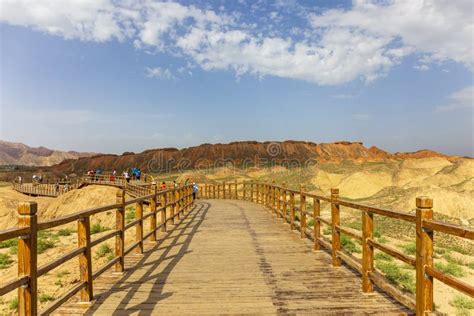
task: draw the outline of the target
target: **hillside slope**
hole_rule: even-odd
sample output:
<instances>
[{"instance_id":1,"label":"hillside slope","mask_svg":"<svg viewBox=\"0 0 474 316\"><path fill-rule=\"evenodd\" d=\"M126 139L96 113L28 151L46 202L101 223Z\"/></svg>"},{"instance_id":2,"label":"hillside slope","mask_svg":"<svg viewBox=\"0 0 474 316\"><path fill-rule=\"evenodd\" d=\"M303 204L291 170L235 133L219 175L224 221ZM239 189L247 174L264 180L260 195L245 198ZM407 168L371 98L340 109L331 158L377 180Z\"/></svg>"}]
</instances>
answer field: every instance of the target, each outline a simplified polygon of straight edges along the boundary
<instances>
[{"instance_id":1,"label":"hillside slope","mask_svg":"<svg viewBox=\"0 0 474 316\"><path fill-rule=\"evenodd\" d=\"M70 173L81 173L89 169L101 168L107 170L115 169L119 171L132 167L140 167L143 171L157 173L178 170L212 168L225 166L242 167L258 166L262 167L280 164L288 166L306 166L322 162L339 162L344 160L361 161L380 161L388 159L402 159L417 156L410 153L402 153L392 154L376 147L367 148L360 142L341 142L316 144L311 142L297 141L270 142L242 141L225 144L204 144L179 150L175 148L153 149L136 154L132 153L125 153L121 155L97 155L93 157L86 157L75 160L67 160L51 168L53 172L65 174ZM448 159L456 159L431 151L423 151L423 157L440 157Z\"/></svg>"},{"instance_id":2,"label":"hillside slope","mask_svg":"<svg viewBox=\"0 0 474 316\"><path fill-rule=\"evenodd\" d=\"M38 166L49 166L57 164L67 159L74 159L96 155L93 153L83 153L72 151L62 151L54 150L43 147L30 147L24 144L4 141L0 139L0 165L15 165Z\"/></svg>"}]
</instances>

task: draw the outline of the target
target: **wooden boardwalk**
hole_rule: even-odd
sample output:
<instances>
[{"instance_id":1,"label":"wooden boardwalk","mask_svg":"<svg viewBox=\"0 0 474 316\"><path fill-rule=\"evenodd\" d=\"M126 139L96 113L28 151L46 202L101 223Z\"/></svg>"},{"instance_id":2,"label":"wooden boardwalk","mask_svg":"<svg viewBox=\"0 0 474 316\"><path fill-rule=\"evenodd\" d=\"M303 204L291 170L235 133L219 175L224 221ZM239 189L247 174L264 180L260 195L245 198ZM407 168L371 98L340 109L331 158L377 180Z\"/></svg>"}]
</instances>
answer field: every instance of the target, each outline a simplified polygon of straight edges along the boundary
<instances>
[{"instance_id":1,"label":"wooden boardwalk","mask_svg":"<svg viewBox=\"0 0 474 316\"><path fill-rule=\"evenodd\" d=\"M227 200L200 200L193 210L155 244L149 243L143 256L133 256L126 259L127 269L123 276L108 272L99 278L94 285L95 301L86 311L72 301L57 310L55 314L118 315L134 315L245 314L318 314L324 315L339 314L406 314L411 312L383 293L376 290L370 294L362 294L360 276L345 266L335 268L331 266L331 256L324 251L314 252L309 241L301 240L298 234L289 230L288 225L275 218L260 205L245 201Z\"/></svg>"}]
</instances>

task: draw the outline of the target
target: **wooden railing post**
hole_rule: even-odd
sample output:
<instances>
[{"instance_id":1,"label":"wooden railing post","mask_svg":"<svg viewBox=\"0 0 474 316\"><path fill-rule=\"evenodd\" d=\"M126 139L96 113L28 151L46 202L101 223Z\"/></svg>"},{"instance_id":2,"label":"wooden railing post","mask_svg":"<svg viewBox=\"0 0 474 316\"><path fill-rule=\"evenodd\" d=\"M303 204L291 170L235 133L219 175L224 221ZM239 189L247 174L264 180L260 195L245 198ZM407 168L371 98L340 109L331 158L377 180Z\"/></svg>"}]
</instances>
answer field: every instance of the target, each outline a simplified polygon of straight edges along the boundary
<instances>
[{"instance_id":1,"label":"wooden railing post","mask_svg":"<svg viewBox=\"0 0 474 316\"><path fill-rule=\"evenodd\" d=\"M301 185L300 188L300 227L301 231L300 232L300 236L301 238L305 238L306 220L306 196L304 192L305 187Z\"/></svg>"},{"instance_id":2,"label":"wooden railing post","mask_svg":"<svg viewBox=\"0 0 474 316\"><path fill-rule=\"evenodd\" d=\"M252 181L250 184L250 201L253 202L254 202L254 184Z\"/></svg>"},{"instance_id":3,"label":"wooden railing post","mask_svg":"<svg viewBox=\"0 0 474 316\"><path fill-rule=\"evenodd\" d=\"M341 250L340 236L340 232L336 228L340 223L340 209L339 204L335 204L339 197L339 189L333 188L331 191L331 207L332 229L332 262L333 266L341 266L341 259L337 256L337 252Z\"/></svg>"},{"instance_id":4,"label":"wooden railing post","mask_svg":"<svg viewBox=\"0 0 474 316\"><path fill-rule=\"evenodd\" d=\"M143 254L143 202L137 202L136 205L136 218L139 220L136 226L136 242L138 242L139 243L137 248L136 249L136 253L139 254Z\"/></svg>"},{"instance_id":5,"label":"wooden railing post","mask_svg":"<svg viewBox=\"0 0 474 316\"><path fill-rule=\"evenodd\" d=\"M81 282L85 282L86 286L81 291L81 302L90 302L93 298L93 288L91 255L90 232L90 220L89 216L78 219L78 244L79 248L85 247L85 249L79 256L79 264L80 278Z\"/></svg>"},{"instance_id":6,"label":"wooden railing post","mask_svg":"<svg viewBox=\"0 0 474 316\"><path fill-rule=\"evenodd\" d=\"M369 277L369 273L373 271L374 261L374 251L373 247L367 242L373 238L373 214L364 210L362 213L362 288L365 293L373 292L373 286L372 282Z\"/></svg>"},{"instance_id":7,"label":"wooden railing post","mask_svg":"<svg viewBox=\"0 0 474 316\"><path fill-rule=\"evenodd\" d=\"M235 181L235 189L234 187L235 191L235 199L237 200L239 199L238 194L238 183L236 179Z\"/></svg>"},{"instance_id":8,"label":"wooden railing post","mask_svg":"<svg viewBox=\"0 0 474 316\"><path fill-rule=\"evenodd\" d=\"M433 200L427 197L417 197L416 200L416 279L416 315L425 315L425 313L433 311L433 278L425 272L426 267L433 267L433 232L423 227L422 220L431 220L433 217Z\"/></svg>"},{"instance_id":9,"label":"wooden railing post","mask_svg":"<svg viewBox=\"0 0 474 316\"><path fill-rule=\"evenodd\" d=\"M273 213L276 213L276 192L275 181L272 181L271 190L271 208Z\"/></svg>"},{"instance_id":10,"label":"wooden railing post","mask_svg":"<svg viewBox=\"0 0 474 316\"><path fill-rule=\"evenodd\" d=\"M166 193L161 194L161 198L160 203L162 208L161 213L161 225L162 223L161 230L162 232L166 232L167 221L166 217L167 207L167 200Z\"/></svg>"},{"instance_id":11,"label":"wooden railing post","mask_svg":"<svg viewBox=\"0 0 474 316\"><path fill-rule=\"evenodd\" d=\"M277 217L282 217L281 214L281 190L280 188L276 188L277 191L276 196L276 209Z\"/></svg>"},{"instance_id":12,"label":"wooden railing post","mask_svg":"<svg viewBox=\"0 0 474 316\"><path fill-rule=\"evenodd\" d=\"M119 258L119 259L115 265L115 272L124 272L124 253L125 233L124 229L125 225L125 190L119 190L116 195L116 203L121 205L116 211L116 229L118 232L118 234L115 238L115 256Z\"/></svg>"},{"instance_id":13,"label":"wooden railing post","mask_svg":"<svg viewBox=\"0 0 474 316\"><path fill-rule=\"evenodd\" d=\"M175 214L177 219L179 220L180 218L180 209L181 205L180 196L180 188L177 188L175 191Z\"/></svg>"},{"instance_id":14,"label":"wooden railing post","mask_svg":"<svg viewBox=\"0 0 474 316\"><path fill-rule=\"evenodd\" d=\"M244 181L243 184L243 195L242 199L245 200L246 200L246 181Z\"/></svg>"},{"instance_id":15,"label":"wooden railing post","mask_svg":"<svg viewBox=\"0 0 474 316\"><path fill-rule=\"evenodd\" d=\"M223 185L223 199L226 199L226 183L224 180Z\"/></svg>"},{"instance_id":16,"label":"wooden railing post","mask_svg":"<svg viewBox=\"0 0 474 316\"><path fill-rule=\"evenodd\" d=\"M296 193L292 192L290 194L290 229L293 230L295 229L295 194Z\"/></svg>"},{"instance_id":17,"label":"wooden railing post","mask_svg":"<svg viewBox=\"0 0 474 316\"><path fill-rule=\"evenodd\" d=\"M153 192L153 196L150 201L150 210L153 214L151 217L150 224L150 228L153 233L151 234L150 239L152 241L156 241L158 238L158 232L156 228L157 226L157 215L158 215L156 211L157 207L157 188L156 183L152 185Z\"/></svg>"},{"instance_id":18,"label":"wooden railing post","mask_svg":"<svg viewBox=\"0 0 474 316\"><path fill-rule=\"evenodd\" d=\"M314 227L313 225L314 235L314 250L320 250L320 241L319 243L320 237L320 229L321 225L320 220L320 200L315 198L313 198L313 219Z\"/></svg>"},{"instance_id":19,"label":"wooden railing post","mask_svg":"<svg viewBox=\"0 0 474 316\"><path fill-rule=\"evenodd\" d=\"M28 283L24 286L18 287L18 315L37 315L37 214L37 202L23 202L18 205L18 226L23 227L29 227L30 231L27 238L19 238L18 245L18 277L28 276Z\"/></svg>"},{"instance_id":20,"label":"wooden railing post","mask_svg":"<svg viewBox=\"0 0 474 316\"><path fill-rule=\"evenodd\" d=\"M260 199L259 195L260 185L258 182L256 185L256 200L257 204L260 203Z\"/></svg>"}]
</instances>

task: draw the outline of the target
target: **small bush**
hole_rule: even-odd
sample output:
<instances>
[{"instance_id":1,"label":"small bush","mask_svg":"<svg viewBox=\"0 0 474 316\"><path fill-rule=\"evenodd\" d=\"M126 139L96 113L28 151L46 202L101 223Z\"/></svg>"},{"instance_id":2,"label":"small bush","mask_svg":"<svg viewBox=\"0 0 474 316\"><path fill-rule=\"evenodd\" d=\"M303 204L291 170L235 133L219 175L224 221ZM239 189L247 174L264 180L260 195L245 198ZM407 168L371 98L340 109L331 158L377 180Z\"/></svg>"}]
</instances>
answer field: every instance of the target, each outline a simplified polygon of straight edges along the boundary
<instances>
[{"instance_id":1,"label":"small bush","mask_svg":"<svg viewBox=\"0 0 474 316\"><path fill-rule=\"evenodd\" d=\"M409 243L402 246L402 247L405 253L409 255L415 255L416 253L416 244L414 243Z\"/></svg>"},{"instance_id":2,"label":"small bush","mask_svg":"<svg viewBox=\"0 0 474 316\"><path fill-rule=\"evenodd\" d=\"M341 244L344 250L350 254L355 253L361 253L361 249L357 246L351 238L344 234L341 234Z\"/></svg>"},{"instance_id":3,"label":"small bush","mask_svg":"<svg viewBox=\"0 0 474 316\"><path fill-rule=\"evenodd\" d=\"M53 301L55 298L52 296L48 294L44 293L43 293L39 295L38 298L41 303L44 303L49 301Z\"/></svg>"},{"instance_id":4,"label":"small bush","mask_svg":"<svg viewBox=\"0 0 474 316\"><path fill-rule=\"evenodd\" d=\"M412 293L414 293L416 289L415 281L411 275L407 272L402 271L395 263L383 261L376 262L376 268L383 272L383 273L389 281L400 286L404 289Z\"/></svg>"},{"instance_id":5,"label":"small bush","mask_svg":"<svg viewBox=\"0 0 474 316\"><path fill-rule=\"evenodd\" d=\"M373 236L376 238L380 238L382 237L381 233L379 229L375 229Z\"/></svg>"},{"instance_id":6,"label":"small bush","mask_svg":"<svg viewBox=\"0 0 474 316\"><path fill-rule=\"evenodd\" d=\"M100 233L106 231L110 229L108 228L103 226L99 223L97 223L92 225L90 231L91 235L94 234Z\"/></svg>"},{"instance_id":7,"label":"small bush","mask_svg":"<svg viewBox=\"0 0 474 316\"><path fill-rule=\"evenodd\" d=\"M324 236L325 235L329 235L332 234L332 231L330 227L328 226L326 226L323 231Z\"/></svg>"},{"instance_id":8,"label":"small bush","mask_svg":"<svg viewBox=\"0 0 474 316\"><path fill-rule=\"evenodd\" d=\"M17 245L18 241L17 239L10 239L8 240L7 240L0 242L0 248L8 248L13 247Z\"/></svg>"},{"instance_id":9,"label":"small bush","mask_svg":"<svg viewBox=\"0 0 474 316\"><path fill-rule=\"evenodd\" d=\"M10 301L9 305L9 309L12 310L17 310L18 308L18 298L16 297L11 301Z\"/></svg>"},{"instance_id":10,"label":"small bush","mask_svg":"<svg viewBox=\"0 0 474 316\"><path fill-rule=\"evenodd\" d=\"M125 215L125 219L126 223L132 222L135 218L136 217L135 210L132 208L128 208Z\"/></svg>"},{"instance_id":11,"label":"small bush","mask_svg":"<svg viewBox=\"0 0 474 316\"><path fill-rule=\"evenodd\" d=\"M102 244L96 252L96 257L99 258L106 257L104 256L108 255L112 254L112 250L110 246L106 244Z\"/></svg>"},{"instance_id":12,"label":"small bush","mask_svg":"<svg viewBox=\"0 0 474 316\"><path fill-rule=\"evenodd\" d=\"M72 234L72 230L70 229L60 229L57 233L58 236L70 236Z\"/></svg>"},{"instance_id":13,"label":"small bush","mask_svg":"<svg viewBox=\"0 0 474 316\"><path fill-rule=\"evenodd\" d=\"M450 305L458 309L465 309L469 310L474 309L474 300L469 298L465 296L457 295L453 300L449 302Z\"/></svg>"},{"instance_id":14,"label":"small bush","mask_svg":"<svg viewBox=\"0 0 474 316\"><path fill-rule=\"evenodd\" d=\"M5 254L0 253L0 269L5 269L9 267L13 264L13 261L10 256L11 255Z\"/></svg>"},{"instance_id":15,"label":"small bush","mask_svg":"<svg viewBox=\"0 0 474 316\"><path fill-rule=\"evenodd\" d=\"M382 244L386 244L388 241L388 239L383 236L382 235L379 239L378 237L378 242Z\"/></svg>"},{"instance_id":16,"label":"small bush","mask_svg":"<svg viewBox=\"0 0 474 316\"><path fill-rule=\"evenodd\" d=\"M307 226L309 227L313 227L314 225L314 220L313 219L309 219L307 222Z\"/></svg>"},{"instance_id":17,"label":"small bush","mask_svg":"<svg viewBox=\"0 0 474 316\"><path fill-rule=\"evenodd\" d=\"M469 262L467 265L469 268L474 270L474 262Z\"/></svg>"},{"instance_id":18,"label":"small bush","mask_svg":"<svg viewBox=\"0 0 474 316\"><path fill-rule=\"evenodd\" d=\"M443 263L439 262L435 263L435 268L446 274L448 274L457 277L461 277L465 276L465 273L461 266L460 266L453 262L448 262L447 264L443 264Z\"/></svg>"},{"instance_id":19,"label":"small bush","mask_svg":"<svg viewBox=\"0 0 474 316\"><path fill-rule=\"evenodd\" d=\"M383 252L377 252L375 255L375 259L378 260L389 261L393 261L393 257Z\"/></svg>"},{"instance_id":20,"label":"small bush","mask_svg":"<svg viewBox=\"0 0 474 316\"><path fill-rule=\"evenodd\" d=\"M56 242L54 240L48 239L42 239L42 238L37 240L37 253L40 254L44 252L48 249L54 248L56 246Z\"/></svg>"}]
</instances>

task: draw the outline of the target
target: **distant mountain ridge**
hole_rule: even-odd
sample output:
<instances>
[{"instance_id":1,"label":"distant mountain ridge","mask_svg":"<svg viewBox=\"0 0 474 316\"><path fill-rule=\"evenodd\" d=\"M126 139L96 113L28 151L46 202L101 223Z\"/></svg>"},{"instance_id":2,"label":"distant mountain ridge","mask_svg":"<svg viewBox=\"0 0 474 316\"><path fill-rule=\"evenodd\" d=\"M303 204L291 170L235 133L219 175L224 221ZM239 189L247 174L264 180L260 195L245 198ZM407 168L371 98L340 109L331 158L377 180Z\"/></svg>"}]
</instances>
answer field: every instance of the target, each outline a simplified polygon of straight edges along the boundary
<instances>
[{"instance_id":1,"label":"distant mountain ridge","mask_svg":"<svg viewBox=\"0 0 474 316\"><path fill-rule=\"evenodd\" d=\"M226 144L206 144L182 149L172 148L150 149L137 154L129 152L119 155L105 154L66 160L50 168L55 173L81 173L91 169L115 170L120 171L133 167L138 167L147 172L162 172L198 168L219 167L230 164L235 167L249 166L263 166L273 164L302 165L308 162L339 162L344 160L361 161L379 161L387 159L403 159L416 158L439 157L451 160L459 158L445 155L429 150L423 150L412 153L397 153L393 154L373 146L369 148L365 147L361 142L351 142L343 141L332 143L325 143L317 144L312 142L287 140L280 142L268 142L246 141L233 142Z\"/></svg>"},{"instance_id":2,"label":"distant mountain ridge","mask_svg":"<svg viewBox=\"0 0 474 316\"><path fill-rule=\"evenodd\" d=\"M60 163L65 160L70 159L75 159L83 157L89 157L98 154L94 153L85 153L73 151L62 151L49 149L43 146L37 147L31 147L24 144L0 140L0 165L15 165L38 166L51 166Z\"/></svg>"}]
</instances>

